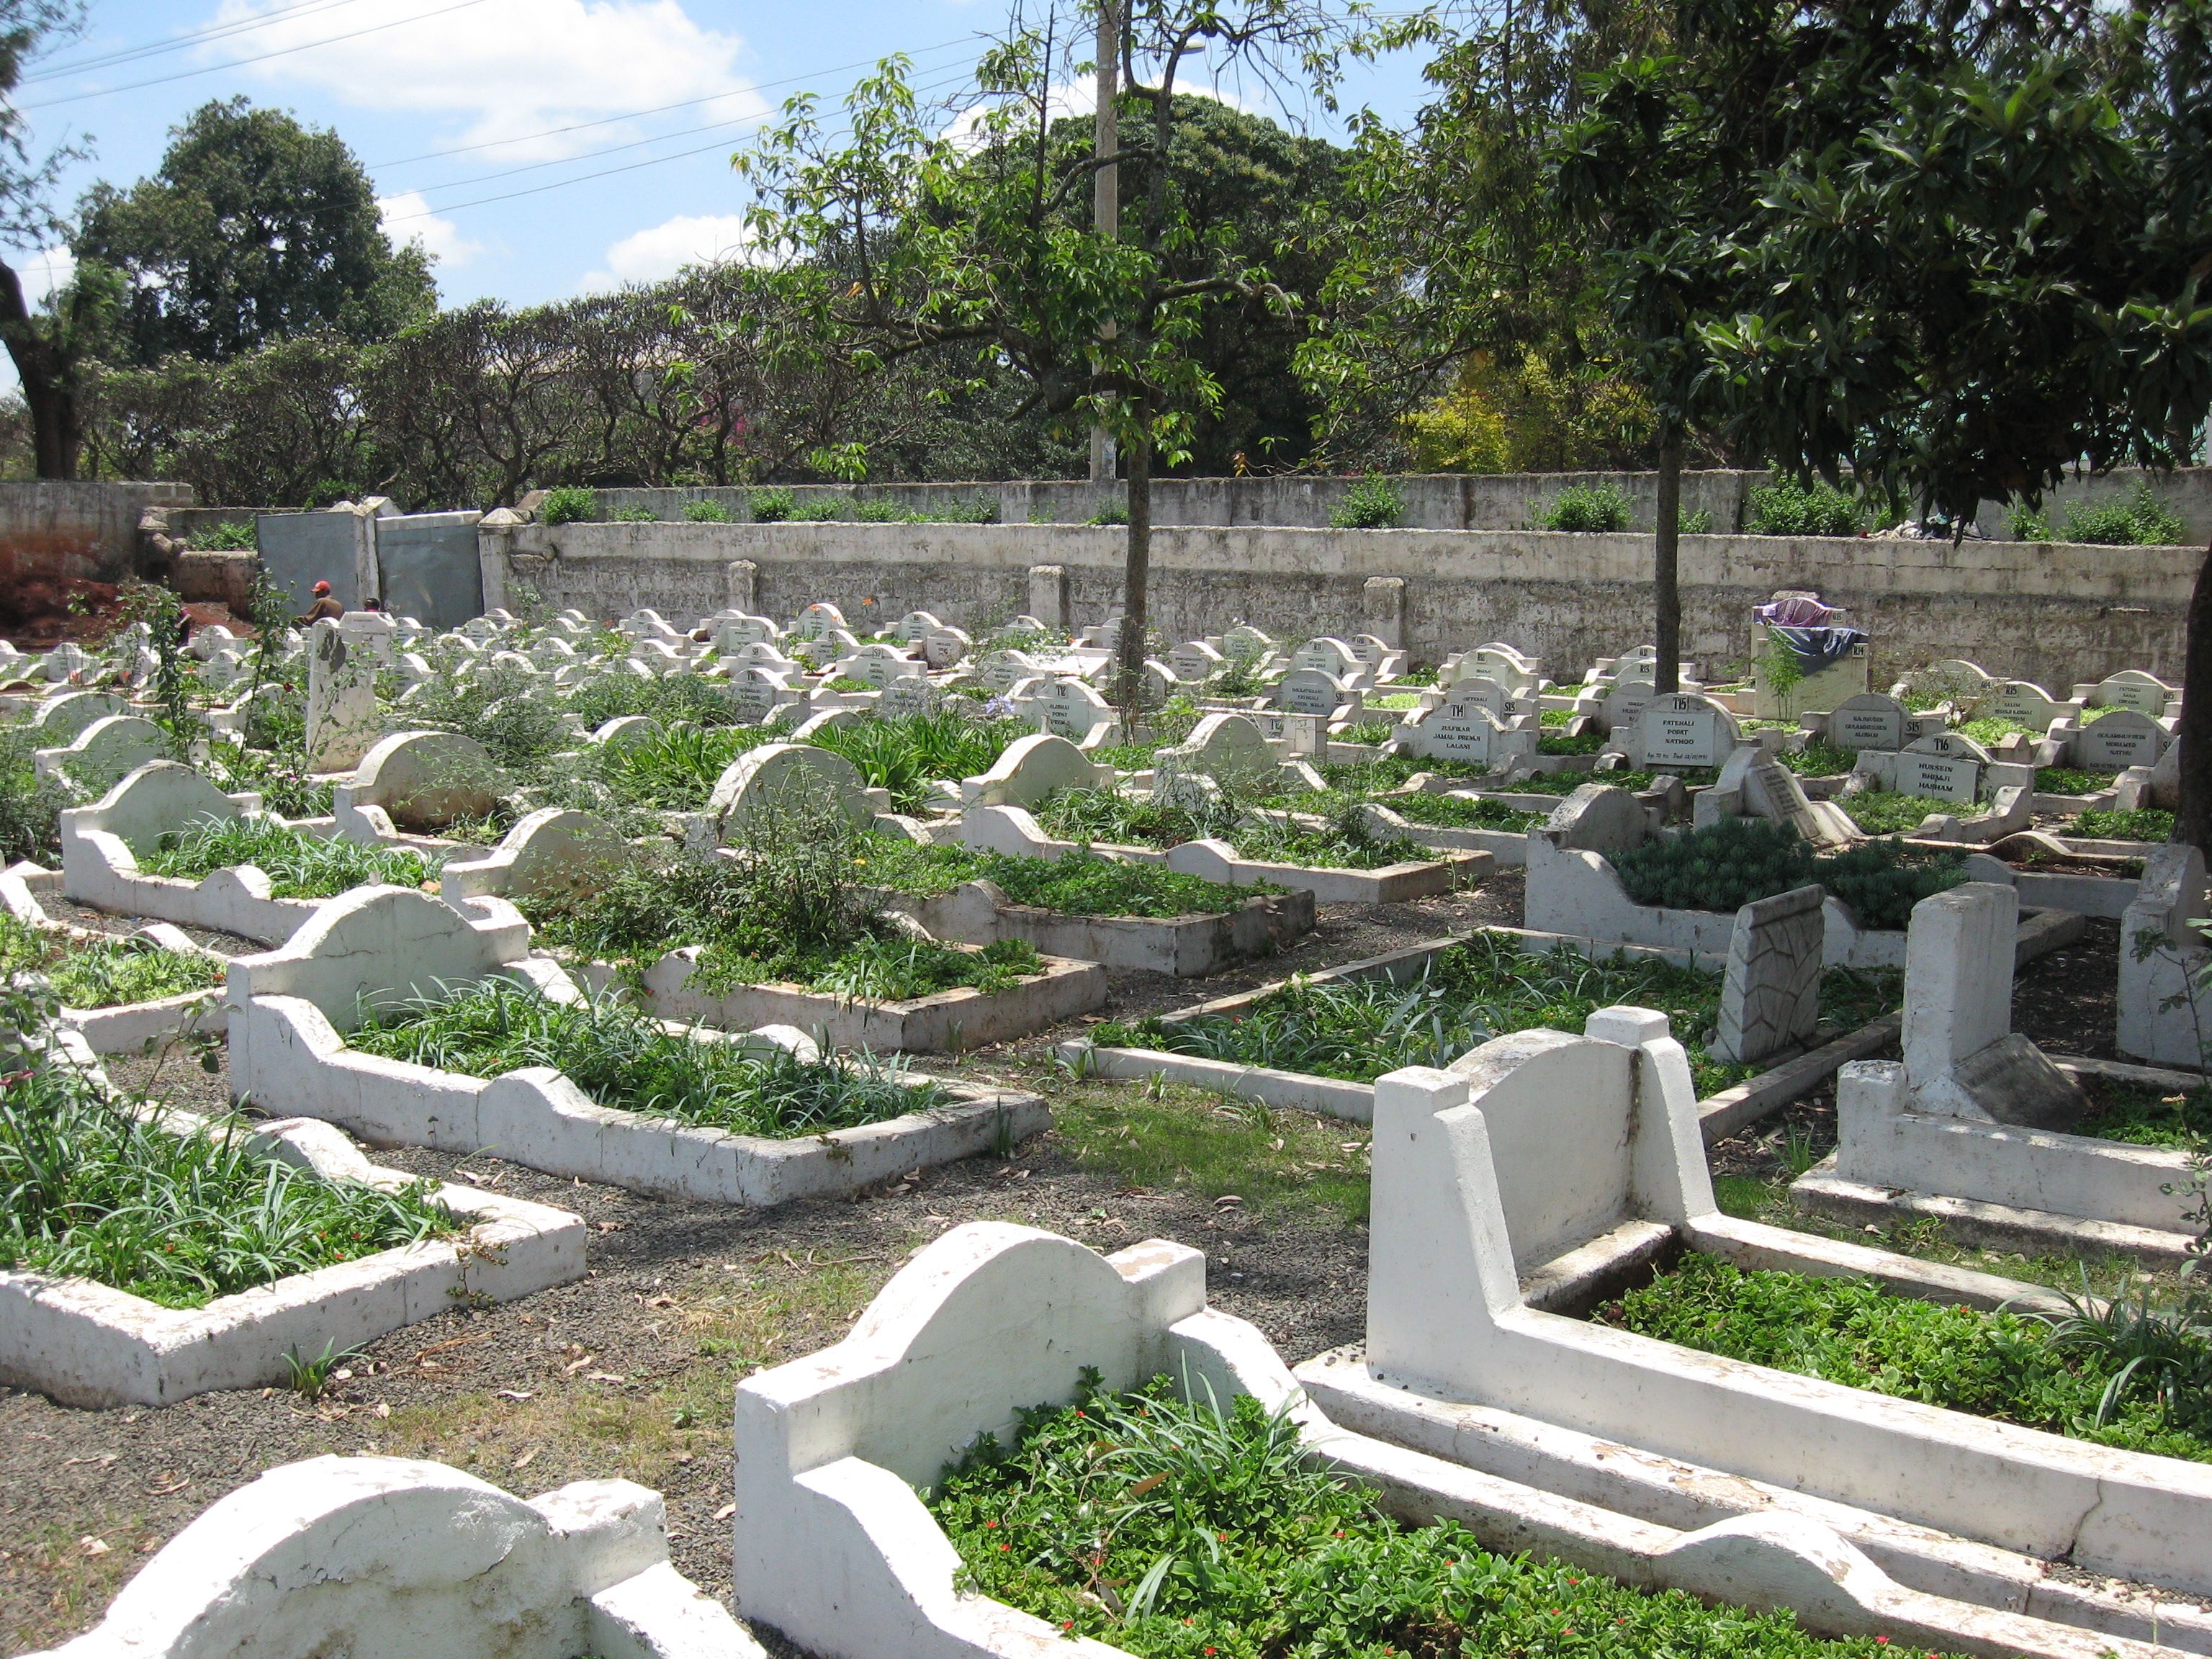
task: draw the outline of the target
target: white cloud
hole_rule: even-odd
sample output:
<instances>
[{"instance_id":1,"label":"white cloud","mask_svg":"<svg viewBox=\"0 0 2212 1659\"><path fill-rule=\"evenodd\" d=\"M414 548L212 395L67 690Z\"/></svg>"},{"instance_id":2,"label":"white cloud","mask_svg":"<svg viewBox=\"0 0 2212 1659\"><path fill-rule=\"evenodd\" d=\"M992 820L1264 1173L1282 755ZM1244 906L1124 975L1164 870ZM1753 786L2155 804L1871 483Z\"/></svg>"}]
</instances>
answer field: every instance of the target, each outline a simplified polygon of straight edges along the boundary
<instances>
[{"instance_id":1,"label":"white cloud","mask_svg":"<svg viewBox=\"0 0 2212 1659\"><path fill-rule=\"evenodd\" d=\"M1091 116L1097 109L1096 80L1087 79L1053 85L1048 94L1048 112L1051 119ZM1232 88L1207 82L1184 80L1177 84L1178 94L1213 99L1245 112L1279 119L1268 106ZM979 141L975 131L988 110L998 105L980 102L961 112L946 126L939 136L962 149L972 149ZM1030 118L1024 109L1022 118Z\"/></svg>"},{"instance_id":2,"label":"white cloud","mask_svg":"<svg viewBox=\"0 0 2212 1659\"><path fill-rule=\"evenodd\" d=\"M746 257L748 247L744 223L740 215L678 216L610 245L604 256L604 268L586 274L579 287L586 292L610 289L629 283L648 283L672 276L687 264L714 263Z\"/></svg>"},{"instance_id":3,"label":"white cloud","mask_svg":"<svg viewBox=\"0 0 2212 1659\"><path fill-rule=\"evenodd\" d=\"M34 309L52 293L68 283L74 273L76 262L73 254L64 246L7 255L22 286L26 304Z\"/></svg>"},{"instance_id":4,"label":"white cloud","mask_svg":"<svg viewBox=\"0 0 2212 1659\"><path fill-rule=\"evenodd\" d=\"M420 192L410 191L378 198L377 204L384 229L396 247L419 240L436 264L449 269L466 264L484 245L465 236L452 220L435 216Z\"/></svg>"},{"instance_id":5,"label":"white cloud","mask_svg":"<svg viewBox=\"0 0 2212 1659\"><path fill-rule=\"evenodd\" d=\"M274 21L237 42L208 49L207 62L310 47L252 64L247 71L270 83L315 85L356 105L460 118L458 133L424 134L426 150L453 138L466 144L502 140L638 109L708 99L679 113L685 125L763 114L768 106L735 68L744 44L738 35L702 28L678 0L477 0L428 17L423 0L359 0L338 15L315 14ZM563 156L634 136L632 125L624 123L511 143L465 160L497 165ZM240 21L283 7L288 0L223 0L217 21ZM325 46L313 44L368 28L375 31Z\"/></svg>"}]
</instances>

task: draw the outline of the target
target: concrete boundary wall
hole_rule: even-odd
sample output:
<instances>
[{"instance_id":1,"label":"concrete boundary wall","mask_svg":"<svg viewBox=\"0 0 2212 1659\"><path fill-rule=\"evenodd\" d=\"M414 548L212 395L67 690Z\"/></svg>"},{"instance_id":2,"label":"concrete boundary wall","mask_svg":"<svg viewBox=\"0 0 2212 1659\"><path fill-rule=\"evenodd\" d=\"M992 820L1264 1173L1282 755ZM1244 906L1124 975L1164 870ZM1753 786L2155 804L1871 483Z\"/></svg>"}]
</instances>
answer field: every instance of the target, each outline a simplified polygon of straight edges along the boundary
<instances>
[{"instance_id":1,"label":"concrete boundary wall","mask_svg":"<svg viewBox=\"0 0 2212 1659\"><path fill-rule=\"evenodd\" d=\"M1681 557L1686 656L1708 666L1744 662L1751 653L1751 608L1782 588L1817 589L1871 632L1877 681L1943 658L1971 658L1995 675L2058 684L2098 680L2126 667L2179 678L2188 599L2203 549L1712 536L1684 538ZM1219 633L1239 619L1290 639L1360 626L1403 628L1401 642L1419 661L1498 638L1546 659L1555 680L1651 638L1651 544L1639 535L1163 526L1153 536L1152 623L1171 641ZM486 605L570 607L610 621L645 605L687 621L732 604L787 618L817 599L835 601L861 633L920 608L976 633L1029 608L1033 567L1058 567L1066 575L1067 624L1099 622L1120 602L1123 531L1063 525L696 524L680 522L489 526L480 533ZM1389 595L1390 616L1370 615L1376 593Z\"/></svg>"},{"instance_id":2,"label":"concrete boundary wall","mask_svg":"<svg viewBox=\"0 0 2212 1659\"><path fill-rule=\"evenodd\" d=\"M1511 530L1528 527L1568 486L1610 483L1629 497L1632 526L1649 530L1656 518L1656 474L1645 471L1548 473L1401 475L1391 479L1401 497L1403 527L1444 530ZM1243 477L1170 477L1155 480L1153 514L1156 525L1327 527L1353 478L1310 474ZM1086 480L787 486L794 497L849 496L893 503L906 510L943 511L983 498L996 501L1001 523L1087 523L1104 505L1125 501L1124 484L1094 485ZM2052 526L2063 526L2065 506L2125 500L2141 481L2185 523L2188 538L2201 544L2212 536L2212 468L2200 465L2161 476L2128 467L2100 477L2068 478L2045 499L2045 515ZM1747 495L1771 477L1764 471L1712 469L1687 471L1682 480L1682 512L1709 514L1711 528L1721 534L1741 530ZM609 489L598 492L603 509L645 507L673 520L691 500L714 500L739 520L750 520L751 490L731 486L687 489ZM2007 512L2002 503L1985 503L1977 520L1981 532L1993 538L2010 538Z\"/></svg>"},{"instance_id":3,"label":"concrete boundary wall","mask_svg":"<svg viewBox=\"0 0 2212 1659\"><path fill-rule=\"evenodd\" d=\"M137 559L139 522L150 507L191 506L193 497L190 487L180 483L82 481L0 481L0 586L41 579L64 578L117 581L131 574Z\"/></svg>"}]
</instances>

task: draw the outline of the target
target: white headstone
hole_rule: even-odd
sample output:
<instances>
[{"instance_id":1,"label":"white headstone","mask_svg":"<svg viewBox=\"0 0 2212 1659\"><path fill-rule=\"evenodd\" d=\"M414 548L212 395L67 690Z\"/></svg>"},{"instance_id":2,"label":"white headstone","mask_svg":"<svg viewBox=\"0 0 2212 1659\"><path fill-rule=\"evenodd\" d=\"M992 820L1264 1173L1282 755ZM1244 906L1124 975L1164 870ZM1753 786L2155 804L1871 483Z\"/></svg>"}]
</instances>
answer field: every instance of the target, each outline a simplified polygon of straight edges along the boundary
<instances>
[{"instance_id":1,"label":"white headstone","mask_svg":"<svg viewBox=\"0 0 2212 1659\"><path fill-rule=\"evenodd\" d=\"M919 647L930 670L942 671L962 660L972 647L973 642L969 634L956 627L943 624L922 636Z\"/></svg>"},{"instance_id":2,"label":"white headstone","mask_svg":"<svg viewBox=\"0 0 2212 1659\"><path fill-rule=\"evenodd\" d=\"M1974 712L1977 717L1994 717L2012 722L2038 733L2046 732L2051 721L2066 711L2051 694L2032 682L2004 681L1977 702Z\"/></svg>"},{"instance_id":3,"label":"white headstone","mask_svg":"<svg viewBox=\"0 0 2212 1659\"><path fill-rule=\"evenodd\" d=\"M1893 787L1898 793L1972 804L1978 799L1983 769L1990 763L1990 757L1978 744L1955 732L1937 732L1916 739L1899 753L1895 765Z\"/></svg>"},{"instance_id":4,"label":"white headstone","mask_svg":"<svg viewBox=\"0 0 2212 1659\"><path fill-rule=\"evenodd\" d=\"M1865 693L1844 700L1830 714L1827 740L1832 747L1851 750L1895 751L1904 747L1911 729L1911 714L1900 701L1882 694Z\"/></svg>"},{"instance_id":5,"label":"white headstone","mask_svg":"<svg viewBox=\"0 0 2212 1659\"><path fill-rule=\"evenodd\" d=\"M2071 749L2075 764L2086 769L2118 771L2131 766L2154 766L2172 738L2161 725L2148 715L2122 706L2083 726Z\"/></svg>"},{"instance_id":6,"label":"white headstone","mask_svg":"<svg viewBox=\"0 0 2212 1659\"><path fill-rule=\"evenodd\" d=\"M1639 714L1632 754L1644 767L1700 768L1720 765L1735 749L1740 738L1735 716L1708 698L1691 694L1676 693L1652 697Z\"/></svg>"},{"instance_id":7,"label":"white headstone","mask_svg":"<svg viewBox=\"0 0 2212 1659\"><path fill-rule=\"evenodd\" d=\"M1349 701L1350 693L1340 678L1318 668L1295 668L1276 685L1271 702L1273 708L1289 713L1329 715Z\"/></svg>"},{"instance_id":8,"label":"white headstone","mask_svg":"<svg viewBox=\"0 0 2212 1659\"><path fill-rule=\"evenodd\" d=\"M375 691L376 663L373 655L356 649L351 638L337 622L326 617L318 620L310 629L305 741L309 769L317 772L337 771L358 764L381 734Z\"/></svg>"},{"instance_id":9,"label":"white headstone","mask_svg":"<svg viewBox=\"0 0 2212 1659\"><path fill-rule=\"evenodd\" d=\"M2166 714L2176 690L2142 671L2128 670L2114 674L2099 684L2090 697L2090 705L2128 709L2157 720Z\"/></svg>"}]
</instances>

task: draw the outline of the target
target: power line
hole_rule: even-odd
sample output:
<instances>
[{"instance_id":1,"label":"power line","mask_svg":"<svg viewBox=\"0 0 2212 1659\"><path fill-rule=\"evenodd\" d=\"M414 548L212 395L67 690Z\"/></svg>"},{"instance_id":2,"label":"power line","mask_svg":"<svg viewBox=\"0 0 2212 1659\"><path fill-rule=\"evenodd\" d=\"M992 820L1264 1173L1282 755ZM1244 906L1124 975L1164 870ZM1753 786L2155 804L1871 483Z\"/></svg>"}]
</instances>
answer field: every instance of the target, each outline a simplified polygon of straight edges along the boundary
<instances>
[{"instance_id":1,"label":"power line","mask_svg":"<svg viewBox=\"0 0 2212 1659\"><path fill-rule=\"evenodd\" d=\"M688 149L507 192L459 203L442 204L434 209L427 207L421 212L393 216L386 222L398 224L435 217L466 209L534 195L718 150L727 139ZM963 79L965 70L916 88L919 93L931 91ZM765 118L753 117L746 119L758 120Z\"/></svg>"},{"instance_id":2,"label":"power line","mask_svg":"<svg viewBox=\"0 0 2212 1659\"><path fill-rule=\"evenodd\" d=\"M112 95L242 67L352 40L483 4L486 0L454 0L450 3L407 17L371 26L337 36L191 70L185 70L126 85L19 106L25 111L46 108Z\"/></svg>"},{"instance_id":3,"label":"power line","mask_svg":"<svg viewBox=\"0 0 2212 1659\"><path fill-rule=\"evenodd\" d=\"M736 94L719 93L686 100L631 112L502 139L487 141L368 165L373 171L563 135L720 100ZM763 82L750 83L744 90L761 91L872 66L881 59L872 58ZM916 50L911 56L919 57L970 44L975 37L969 36Z\"/></svg>"},{"instance_id":4,"label":"power line","mask_svg":"<svg viewBox=\"0 0 2212 1659\"><path fill-rule=\"evenodd\" d=\"M131 47L119 48L77 63L64 62L50 65L21 78L19 85L72 77L100 69L115 66L123 63L168 53L211 40L254 30L297 15L316 13L356 3L359 0L298 0L298 3L240 21L209 27Z\"/></svg>"}]
</instances>

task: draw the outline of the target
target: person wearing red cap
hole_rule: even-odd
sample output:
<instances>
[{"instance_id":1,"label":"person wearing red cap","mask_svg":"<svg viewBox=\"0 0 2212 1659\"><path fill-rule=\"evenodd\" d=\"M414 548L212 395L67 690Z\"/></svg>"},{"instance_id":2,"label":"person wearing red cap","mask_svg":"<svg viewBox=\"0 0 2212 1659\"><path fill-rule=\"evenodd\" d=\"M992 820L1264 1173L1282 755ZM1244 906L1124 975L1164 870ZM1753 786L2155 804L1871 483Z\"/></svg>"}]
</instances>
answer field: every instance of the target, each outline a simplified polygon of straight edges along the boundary
<instances>
[{"instance_id":1,"label":"person wearing red cap","mask_svg":"<svg viewBox=\"0 0 2212 1659\"><path fill-rule=\"evenodd\" d=\"M307 626L322 618L337 619L343 615L343 608L331 595L331 584L326 580L318 580L313 587L313 601L308 611L295 619L300 625Z\"/></svg>"}]
</instances>

